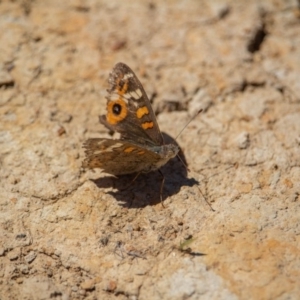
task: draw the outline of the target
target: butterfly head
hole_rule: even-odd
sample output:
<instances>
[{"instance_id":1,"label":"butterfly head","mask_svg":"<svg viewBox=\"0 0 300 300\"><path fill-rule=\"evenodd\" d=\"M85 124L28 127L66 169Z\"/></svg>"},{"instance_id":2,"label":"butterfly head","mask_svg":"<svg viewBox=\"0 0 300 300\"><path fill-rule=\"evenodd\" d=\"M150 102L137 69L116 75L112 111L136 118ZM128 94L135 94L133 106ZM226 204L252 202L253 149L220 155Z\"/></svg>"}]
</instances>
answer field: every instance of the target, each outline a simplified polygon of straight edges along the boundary
<instances>
[{"instance_id":1,"label":"butterfly head","mask_svg":"<svg viewBox=\"0 0 300 300\"><path fill-rule=\"evenodd\" d=\"M160 160L156 161L156 163L152 166L152 170L154 170L158 169L167 163L168 161L176 156L177 156L178 152L179 152L179 148L177 145L171 144L167 144L165 145L154 147L153 146L152 151L156 153L160 156Z\"/></svg>"}]
</instances>

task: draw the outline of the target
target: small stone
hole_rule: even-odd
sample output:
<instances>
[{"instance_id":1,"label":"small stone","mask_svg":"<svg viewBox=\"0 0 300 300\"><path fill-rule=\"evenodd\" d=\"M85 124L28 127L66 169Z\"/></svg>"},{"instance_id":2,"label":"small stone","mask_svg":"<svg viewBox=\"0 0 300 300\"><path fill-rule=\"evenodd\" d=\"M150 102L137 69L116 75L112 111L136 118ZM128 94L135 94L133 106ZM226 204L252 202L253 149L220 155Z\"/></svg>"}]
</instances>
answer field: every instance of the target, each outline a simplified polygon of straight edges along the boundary
<instances>
[{"instance_id":1,"label":"small stone","mask_svg":"<svg viewBox=\"0 0 300 300\"><path fill-rule=\"evenodd\" d=\"M177 224L180 226L182 226L184 223L182 219L181 219L177 221Z\"/></svg>"},{"instance_id":2,"label":"small stone","mask_svg":"<svg viewBox=\"0 0 300 300\"><path fill-rule=\"evenodd\" d=\"M66 133L66 131L64 127L62 126L61 125L57 131L58 136L61 136Z\"/></svg>"},{"instance_id":3,"label":"small stone","mask_svg":"<svg viewBox=\"0 0 300 300\"><path fill-rule=\"evenodd\" d=\"M27 237L25 233L20 233L16 235L16 240L19 240L26 239L26 237Z\"/></svg>"},{"instance_id":4,"label":"small stone","mask_svg":"<svg viewBox=\"0 0 300 300\"><path fill-rule=\"evenodd\" d=\"M190 234L185 234L184 239L187 240L192 239L193 236Z\"/></svg>"},{"instance_id":5,"label":"small stone","mask_svg":"<svg viewBox=\"0 0 300 300\"><path fill-rule=\"evenodd\" d=\"M89 280L88 280L82 283L80 284L82 285L80 285L82 289L87 290L93 290L95 287L95 283L93 279Z\"/></svg>"},{"instance_id":6,"label":"small stone","mask_svg":"<svg viewBox=\"0 0 300 300\"><path fill-rule=\"evenodd\" d=\"M71 289L73 292L77 292L78 291L78 287L75 285L76 286L72 286Z\"/></svg>"},{"instance_id":7,"label":"small stone","mask_svg":"<svg viewBox=\"0 0 300 300\"><path fill-rule=\"evenodd\" d=\"M115 211L112 211L110 215L110 217L115 217L119 214L118 213L115 209Z\"/></svg>"},{"instance_id":8,"label":"small stone","mask_svg":"<svg viewBox=\"0 0 300 300\"><path fill-rule=\"evenodd\" d=\"M245 132L241 132L243 133L239 134L236 140L237 144L240 150L241 149L245 149L249 147L250 143L249 133Z\"/></svg>"},{"instance_id":9,"label":"small stone","mask_svg":"<svg viewBox=\"0 0 300 300\"><path fill-rule=\"evenodd\" d=\"M23 283L23 278L18 278L17 277L16 282L19 284Z\"/></svg>"},{"instance_id":10,"label":"small stone","mask_svg":"<svg viewBox=\"0 0 300 300\"><path fill-rule=\"evenodd\" d=\"M19 255L19 252L15 251L11 251L13 252L9 252L7 256L8 256L8 257L11 261L14 260L18 259Z\"/></svg>"},{"instance_id":11,"label":"small stone","mask_svg":"<svg viewBox=\"0 0 300 300\"><path fill-rule=\"evenodd\" d=\"M24 256L26 257L24 258L27 263L30 263L36 258L37 254L33 251L31 251L28 255Z\"/></svg>"},{"instance_id":12,"label":"small stone","mask_svg":"<svg viewBox=\"0 0 300 300\"><path fill-rule=\"evenodd\" d=\"M116 281L112 280L110 281L109 281L106 287L106 291L110 292L114 292L116 290L117 286L117 285Z\"/></svg>"},{"instance_id":13,"label":"small stone","mask_svg":"<svg viewBox=\"0 0 300 300\"><path fill-rule=\"evenodd\" d=\"M61 251L57 250L54 251L54 255L56 255L58 257L62 256L61 255Z\"/></svg>"},{"instance_id":14,"label":"small stone","mask_svg":"<svg viewBox=\"0 0 300 300\"><path fill-rule=\"evenodd\" d=\"M13 87L14 85L14 81L12 77L9 72L8 72L5 70L1 68L0 71L0 86L9 87Z\"/></svg>"},{"instance_id":15,"label":"small stone","mask_svg":"<svg viewBox=\"0 0 300 300\"><path fill-rule=\"evenodd\" d=\"M183 200L187 200L189 197L187 193L186 193L182 195Z\"/></svg>"},{"instance_id":16,"label":"small stone","mask_svg":"<svg viewBox=\"0 0 300 300\"><path fill-rule=\"evenodd\" d=\"M21 272L24 274L28 274L29 272L29 267L26 265L24 264L19 267Z\"/></svg>"}]
</instances>

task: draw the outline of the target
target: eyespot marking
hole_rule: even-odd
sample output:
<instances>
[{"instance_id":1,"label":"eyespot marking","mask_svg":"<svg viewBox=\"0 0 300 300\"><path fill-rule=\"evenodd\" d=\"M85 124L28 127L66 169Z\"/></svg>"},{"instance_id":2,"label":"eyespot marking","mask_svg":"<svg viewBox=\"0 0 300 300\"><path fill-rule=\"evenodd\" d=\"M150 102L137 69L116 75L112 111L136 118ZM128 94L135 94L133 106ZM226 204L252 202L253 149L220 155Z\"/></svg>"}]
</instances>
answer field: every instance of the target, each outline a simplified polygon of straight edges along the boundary
<instances>
[{"instance_id":1,"label":"eyespot marking","mask_svg":"<svg viewBox=\"0 0 300 300\"><path fill-rule=\"evenodd\" d=\"M122 109L121 105L117 103L112 106L112 110L114 114L115 115L119 115L121 113Z\"/></svg>"},{"instance_id":2,"label":"eyespot marking","mask_svg":"<svg viewBox=\"0 0 300 300\"><path fill-rule=\"evenodd\" d=\"M107 113L106 118L107 116L107 122L113 125L118 123L124 119L125 118L126 118L128 112L126 104L120 97L118 100L108 102L107 107Z\"/></svg>"}]
</instances>

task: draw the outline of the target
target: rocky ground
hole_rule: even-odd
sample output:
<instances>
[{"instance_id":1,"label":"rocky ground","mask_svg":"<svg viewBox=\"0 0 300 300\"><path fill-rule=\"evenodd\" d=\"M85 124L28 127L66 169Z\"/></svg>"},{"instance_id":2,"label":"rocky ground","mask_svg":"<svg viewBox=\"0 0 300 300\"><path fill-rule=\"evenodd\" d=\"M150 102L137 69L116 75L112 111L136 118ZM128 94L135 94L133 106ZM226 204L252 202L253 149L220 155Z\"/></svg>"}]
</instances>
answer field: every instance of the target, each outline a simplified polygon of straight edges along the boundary
<instances>
[{"instance_id":1,"label":"rocky ground","mask_svg":"<svg viewBox=\"0 0 300 300\"><path fill-rule=\"evenodd\" d=\"M300 291L300 52L300 2L279 0L259 1L122 1L74 0L68 1L46 0L0 1L0 267L0 299L273 299L299 299ZM140 177L124 191L133 176L126 176L116 179L97 171L83 170L81 164L84 157L82 143L89 137L115 137L98 122L98 116L105 113L107 77L116 62L127 63L138 75L153 104L161 130L174 138L200 108L204 111L186 128L177 141L182 150L189 168L188 172L176 158L162 169L166 179L163 192L164 208L159 199L161 176L157 171ZM210 209L201 194L200 189L214 210Z\"/></svg>"}]
</instances>

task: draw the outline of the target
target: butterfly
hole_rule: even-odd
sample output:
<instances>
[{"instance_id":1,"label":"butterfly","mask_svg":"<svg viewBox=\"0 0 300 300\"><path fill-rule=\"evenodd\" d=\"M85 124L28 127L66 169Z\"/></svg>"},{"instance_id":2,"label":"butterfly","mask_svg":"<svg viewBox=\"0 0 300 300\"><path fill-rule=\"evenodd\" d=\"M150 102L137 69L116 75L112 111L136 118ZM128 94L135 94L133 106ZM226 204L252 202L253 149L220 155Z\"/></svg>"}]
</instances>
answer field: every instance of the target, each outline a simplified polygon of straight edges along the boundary
<instances>
[{"instance_id":1,"label":"butterfly","mask_svg":"<svg viewBox=\"0 0 300 300\"><path fill-rule=\"evenodd\" d=\"M110 130L120 133L120 139L93 138L85 141L84 145L86 157L83 163L83 168L100 168L106 173L114 175L120 175L136 173L138 174L158 170L172 158L176 157L180 149L176 144L165 144L150 102L140 81L131 69L125 64L120 62L116 64L109 76L109 86L107 100L107 110L106 114L99 117L100 122ZM162 189L164 182L164 175L161 190L161 201L162 199Z\"/></svg>"}]
</instances>

